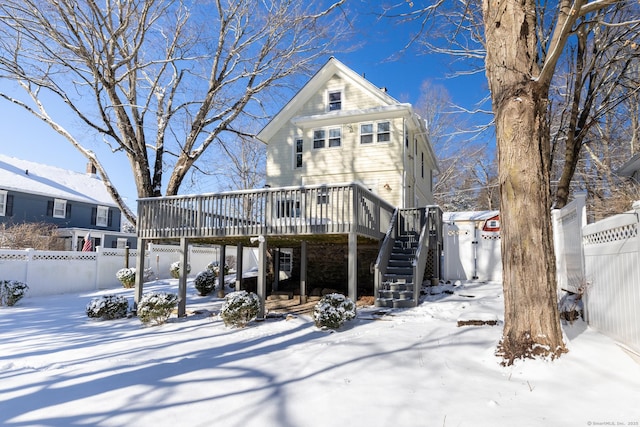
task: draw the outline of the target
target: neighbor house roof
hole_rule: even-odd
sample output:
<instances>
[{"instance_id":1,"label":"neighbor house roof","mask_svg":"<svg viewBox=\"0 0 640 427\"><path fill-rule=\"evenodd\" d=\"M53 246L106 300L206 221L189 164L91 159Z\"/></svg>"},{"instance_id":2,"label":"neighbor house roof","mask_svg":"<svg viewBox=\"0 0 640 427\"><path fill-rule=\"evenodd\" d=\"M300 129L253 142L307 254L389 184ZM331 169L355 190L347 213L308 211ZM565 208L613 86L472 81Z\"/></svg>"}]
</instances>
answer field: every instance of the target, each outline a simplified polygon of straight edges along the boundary
<instances>
[{"instance_id":1,"label":"neighbor house roof","mask_svg":"<svg viewBox=\"0 0 640 427\"><path fill-rule=\"evenodd\" d=\"M39 195L92 204L117 207L102 182L95 174L81 173L25 160L15 158L0 154L0 189Z\"/></svg>"}]
</instances>

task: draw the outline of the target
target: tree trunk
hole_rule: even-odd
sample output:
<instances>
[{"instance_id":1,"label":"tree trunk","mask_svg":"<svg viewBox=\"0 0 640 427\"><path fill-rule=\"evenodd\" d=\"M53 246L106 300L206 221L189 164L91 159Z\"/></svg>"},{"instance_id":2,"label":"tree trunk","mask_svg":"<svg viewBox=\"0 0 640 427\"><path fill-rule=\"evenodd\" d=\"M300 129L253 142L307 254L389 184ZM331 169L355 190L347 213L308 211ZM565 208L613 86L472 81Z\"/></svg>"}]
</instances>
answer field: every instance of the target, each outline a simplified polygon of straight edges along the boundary
<instances>
[{"instance_id":1,"label":"tree trunk","mask_svg":"<svg viewBox=\"0 0 640 427\"><path fill-rule=\"evenodd\" d=\"M485 0L483 7L486 43L486 72L492 96L496 130L500 192L501 238L505 306L503 335L497 354L503 357L506 364L511 364L516 359L544 356L556 357L566 351L562 338L557 305L555 267L551 228L549 163L550 159L550 136L546 118L548 89L548 83L536 81L534 77L538 74L535 12L534 1L521 2Z\"/></svg>"}]
</instances>

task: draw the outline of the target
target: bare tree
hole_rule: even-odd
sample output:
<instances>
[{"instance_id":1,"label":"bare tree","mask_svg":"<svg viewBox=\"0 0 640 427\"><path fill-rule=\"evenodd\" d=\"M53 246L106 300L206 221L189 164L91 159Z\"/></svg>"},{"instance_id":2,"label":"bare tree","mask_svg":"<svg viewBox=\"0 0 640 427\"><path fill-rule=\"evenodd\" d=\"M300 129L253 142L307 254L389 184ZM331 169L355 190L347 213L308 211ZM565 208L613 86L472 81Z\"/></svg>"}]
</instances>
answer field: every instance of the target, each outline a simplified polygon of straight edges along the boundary
<instances>
[{"instance_id":1,"label":"bare tree","mask_svg":"<svg viewBox=\"0 0 640 427\"><path fill-rule=\"evenodd\" d=\"M292 0L273 0L258 2L247 0L216 0L209 2L184 2L173 0L145 0L93 2L78 2L73 0L6 0L0 4L0 78L15 81L24 91L23 98L4 91L0 97L30 112L68 140L94 165L110 193L129 221L135 224L136 219L113 185L99 158L83 144L79 136L65 123L65 117L72 116L93 133L100 136L112 150L125 152L134 175L139 198L177 194L188 172L211 145L225 142L224 133L246 136L235 124L241 118L261 119L266 116L265 105L269 91L279 87L298 74L308 72L341 30L341 8L345 0L338 0L320 5ZM170 174L165 183L164 172Z\"/></svg>"},{"instance_id":2,"label":"bare tree","mask_svg":"<svg viewBox=\"0 0 640 427\"><path fill-rule=\"evenodd\" d=\"M434 184L434 199L445 211L468 210L477 209L492 204L484 198L492 191L484 186L491 185L489 177L496 175L495 163L488 159L489 151L484 143L478 142L478 128L465 121L465 115L458 106L454 105L446 88L426 80L421 87L421 94L415 106L416 110L427 123L428 136L438 159L440 171ZM483 197L483 202L479 203L478 197Z\"/></svg>"},{"instance_id":3,"label":"bare tree","mask_svg":"<svg viewBox=\"0 0 640 427\"><path fill-rule=\"evenodd\" d=\"M423 23L422 31L415 39L428 39L427 34L445 34L450 47L442 48L442 42L429 43L433 50L477 60L483 59L491 96L497 140L501 222L501 236L505 306L505 321L498 353L508 365L516 359L543 356L557 357L567 351L562 338L557 306L555 268L550 217L551 200L550 181L551 159L549 116L549 95L553 77L570 38L580 30L590 34L595 26L589 25L593 20L610 19L608 25L623 26L636 25L619 19L621 15L599 14L601 10L623 6L637 10L637 2L608 0L564 0L554 3L526 0L515 2L511 0L471 0L459 2L434 2L424 7L414 6L414 2L407 2L408 12L396 15L404 19L416 19ZM433 22L438 22L442 31L432 31Z\"/></svg>"},{"instance_id":4,"label":"bare tree","mask_svg":"<svg viewBox=\"0 0 640 427\"><path fill-rule=\"evenodd\" d=\"M595 17L581 16L576 24L575 41L569 46L566 58L566 70L559 71L554 79L550 99L551 140L552 144L552 168L557 169L553 163L554 157L558 157L558 164L562 163L555 192L555 208L562 208L569 201L570 189L583 146L588 143L597 143L599 136L593 130L610 112L614 111L630 97L637 96L639 90L637 71L640 60L640 51L632 45L639 34L640 22L633 23L634 16L631 9L619 3L608 9L598 11ZM634 128L633 123L638 121L638 115L631 113L626 120L619 122L621 128ZM629 25L611 26L607 22L629 22ZM558 152L563 151L563 156Z\"/></svg>"}]
</instances>

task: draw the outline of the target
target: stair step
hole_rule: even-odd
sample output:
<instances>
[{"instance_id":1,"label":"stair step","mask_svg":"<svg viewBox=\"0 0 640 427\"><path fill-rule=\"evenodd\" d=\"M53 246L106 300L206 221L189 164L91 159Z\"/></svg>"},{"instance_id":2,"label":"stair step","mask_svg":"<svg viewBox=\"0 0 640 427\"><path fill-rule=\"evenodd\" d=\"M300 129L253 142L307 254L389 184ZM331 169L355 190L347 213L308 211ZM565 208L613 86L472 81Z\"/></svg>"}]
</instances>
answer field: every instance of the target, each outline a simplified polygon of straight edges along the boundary
<instances>
[{"instance_id":1,"label":"stair step","mask_svg":"<svg viewBox=\"0 0 640 427\"><path fill-rule=\"evenodd\" d=\"M416 305L413 299L409 300L393 300L392 304L393 308L410 308L415 306Z\"/></svg>"}]
</instances>

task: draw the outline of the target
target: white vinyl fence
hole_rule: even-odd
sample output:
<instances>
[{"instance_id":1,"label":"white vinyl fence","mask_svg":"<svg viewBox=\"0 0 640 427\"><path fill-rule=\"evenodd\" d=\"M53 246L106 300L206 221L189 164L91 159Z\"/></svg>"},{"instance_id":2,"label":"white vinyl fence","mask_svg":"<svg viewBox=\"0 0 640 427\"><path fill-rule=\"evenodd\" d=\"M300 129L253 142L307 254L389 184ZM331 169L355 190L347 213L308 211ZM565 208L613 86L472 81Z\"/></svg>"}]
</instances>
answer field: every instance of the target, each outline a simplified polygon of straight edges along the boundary
<instances>
[{"instance_id":1,"label":"white vinyl fence","mask_svg":"<svg viewBox=\"0 0 640 427\"><path fill-rule=\"evenodd\" d=\"M554 241L554 249L556 256L557 280L559 289L577 293L584 284L585 280L584 259L582 237L582 230L586 223L586 193L579 193L574 196L574 200L561 209L553 209L552 214Z\"/></svg>"},{"instance_id":2,"label":"white vinyl fence","mask_svg":"<svg viewBox=\"0 0 640 427\"><path fill-rule=\"evenodd\" d=\"M585 278L587 282L586 297L586 313L589 324L594 328L611 337L640 354L640 237L639 228L640 202L635 202L632 211L610 217L584 227L582 231L584 248Z\"/></svg>"},{"instance_id":3,"label":"white vinyl fence","mask_svg":"<svg viewBox=\"0 0 640 427\"><path fill-rule=\"evenodd\" d=\"M18 250L0 250L0 280L16 280L26 283L29 287L26 297L89 291L122 287L115 275L117 271L125 266L125 249L115 249L98 247L95 252ZM166 279L170 277L169 269L171 264L180 259L180 250L178 246L150 244L146 253L145 266L153 271L152 279ZM189 246L189 262L191 269L189 276L193 277L200 271L204 270L211 261L219 261L220 252L218 246L210 247ZM244 248L243 259L243 273L257 265L254 248ZM129 249L129 267L136 267L137 250ZM236 255L236 247L227 247L226 256Z\"/></svg>"}]
</instances>

